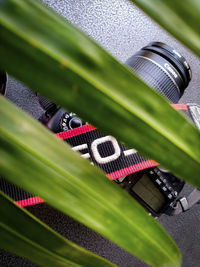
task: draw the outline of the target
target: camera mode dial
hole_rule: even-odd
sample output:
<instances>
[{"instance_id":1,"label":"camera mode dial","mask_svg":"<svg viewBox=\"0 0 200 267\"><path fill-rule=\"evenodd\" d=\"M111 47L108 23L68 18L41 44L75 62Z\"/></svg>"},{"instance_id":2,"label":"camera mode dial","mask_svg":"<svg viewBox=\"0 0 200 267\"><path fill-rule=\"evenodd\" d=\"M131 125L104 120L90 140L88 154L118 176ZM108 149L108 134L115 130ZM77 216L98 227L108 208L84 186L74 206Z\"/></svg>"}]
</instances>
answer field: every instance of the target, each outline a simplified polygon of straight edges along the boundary
<instances>
[{"instance_id":1,"label":"camera mode dial","mask_svg":"<svg viewBox=\"0 0 200 267\"><path fill-rule=\"evenodd\" d=\"M72 113L65 112L62 117L60 121L60 125L61 131L65 131L80 127L82 126L82 121L75 115L77 114L70 112Z\"/></svg>"}]
</instances>

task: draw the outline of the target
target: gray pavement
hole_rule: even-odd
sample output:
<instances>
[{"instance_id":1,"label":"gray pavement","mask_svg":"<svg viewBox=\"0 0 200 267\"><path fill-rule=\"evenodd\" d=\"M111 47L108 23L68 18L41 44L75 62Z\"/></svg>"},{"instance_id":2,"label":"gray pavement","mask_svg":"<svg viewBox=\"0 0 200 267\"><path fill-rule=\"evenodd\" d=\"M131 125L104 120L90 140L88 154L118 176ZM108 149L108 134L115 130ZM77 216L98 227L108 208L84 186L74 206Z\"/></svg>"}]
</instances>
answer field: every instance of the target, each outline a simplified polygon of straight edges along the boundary
<instances>
[{"instance_id":1,"label":"gray pavement","mask_svg":"<svg viewBox=\"0 0 200 267\"><path fill-rule=\"evenodd\" d=\"M107 50L122 62L124 62L133 54L142 47L152 41L162 41L172 46L180 52L187 59L191 66L193 74L193 78L184 95L180 101L182 103L195 103L200 104L200 63L199 59L163 30L127 0L45 0L46 3L84 31L93 38ZM44 203L27 209L44 221L56 230L68 238L108 259L122 267L142 267L147 265L107 240L66 216L51 208ZM183 257L183 267L200 267L200 205L183 214L173 217L162 216L159 220L175 241L182 251ZM40 116L42 112L34 93L20 83L9 77L7 97L36 118ZM12 256L8 253L0 252L0 266L6 267L25 266L27 267L36 265L18 257ZM191 191L191 186L185 186L183 194Z\"/></svg>"}]
</instances>

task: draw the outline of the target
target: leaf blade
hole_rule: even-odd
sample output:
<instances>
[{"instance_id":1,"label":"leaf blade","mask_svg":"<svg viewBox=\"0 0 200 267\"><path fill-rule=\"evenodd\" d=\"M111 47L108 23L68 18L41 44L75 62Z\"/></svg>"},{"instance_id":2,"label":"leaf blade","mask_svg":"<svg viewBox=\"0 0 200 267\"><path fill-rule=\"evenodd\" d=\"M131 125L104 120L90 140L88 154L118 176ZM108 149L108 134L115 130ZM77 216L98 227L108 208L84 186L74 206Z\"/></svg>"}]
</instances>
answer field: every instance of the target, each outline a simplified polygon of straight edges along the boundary
<instances>
[{"instance_id":1,"label":"leaf blade","mask_svg":"<svg viewBox=\"0 0 200 267\"><path fill-rule=\"evenodd\" d=\"M135 4L151 17L159 24L177 39L179 40L190 49L198 56L200 56L200 32L199 28L200 24L199 18L200 14L200 7L199 2L195 0L182 1L174 0L176 1L158 0L149 1L147 0L134 0L133 3Z\"/></svg>"},{"instance_id":2,"label":"leaf blade","mask_svg":"<svg viewBox=\"0 0 200 267\"><path fill-rule=\"evenodd\" d=\"M111 133L120 140L124 141L129 147L133 147L145 155L153 158L175 174L196 186L200 186L199 175L200 143L199 132L184 118L171 108L166 101L155 93L126 68L81 33L52 12L40 6L38 2L25 1L25 2L11 0L2 1L5 13L1 12L2 18L1 27L2 41L0 45L1 64L8 69L10 73L52 99L64 107L68 108L83 116L87 120L97 126L106 133ZM38 21L42 18L39 30L34 21ZM13 62L21 62L21 68L17 68L17 64ZM189 168L182 168L187 164ZM165 152L170 153L170 158ZM110 118L103 121L102 118Z\"/></svg>"},{"instance_id":3,"label":"leaf blade","mask_svg":"<svg viewBox=\"0 0 200 267\"><path fill-rule=\"evenodd\" d=\"M78 220L124 248L133 254L139 257L153 266L164 266L164 264L170 264L173 266L180 266L181 257L178 249L175 244L156 221L148 215L138 203L134 200L116 184L108 180L102 172L97 168L91 166L87 160L83 159L76 153L72 151L70 147L54 136L35 121L14 106L5 99L0 98L0 152L1 164L0 173L1 175L30 193L38 195L54 207ZM31 182L26 177L32 177Z\"/></svg>"},{"instance_id":4,"label":"leaf blade","mask_svg":"<svg viewBox=\"0 0 200 267\"><path fill-rule=\"evenodd\" d=\"M70 241L64 238L46 225L42 223L32 215L30 213L14 204L12 202L8 197L0 191L0 215L1 213L0 222L0 247L9 251L17 254L43 266L51 265L58 266L76 266L74 267L83 266L115 266L115 265L100 257L76 245Z\"/></svg>"}]
</instances>

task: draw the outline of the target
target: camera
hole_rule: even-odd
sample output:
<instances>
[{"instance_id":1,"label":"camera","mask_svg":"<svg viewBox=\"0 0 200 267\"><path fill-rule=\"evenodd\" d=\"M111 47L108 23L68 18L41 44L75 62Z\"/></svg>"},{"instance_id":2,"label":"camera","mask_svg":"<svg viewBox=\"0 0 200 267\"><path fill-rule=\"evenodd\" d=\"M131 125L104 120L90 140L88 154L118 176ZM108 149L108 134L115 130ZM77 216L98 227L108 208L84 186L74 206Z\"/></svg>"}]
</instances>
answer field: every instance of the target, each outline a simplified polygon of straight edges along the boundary
<instances>
[{"instance_id":1,"label":"camera","mask_svg":"<svg viewBox=\"0 0 200 267\"><path fill-rule=\"evenodd\" d=\"M118 143L117 140L109 136L103 136L96 130L90 128L87 132L87 136L82 134L68 137L66 132L64 139L71 145L73 150L80 151L83 157L87 158L106 172L108 176L116 182L149 211L150 214L157 217L164 213L170 215L175 214L175 205L177 205L178 197L185 183L169 172L156 166L154 162L144 159L133 149L127 149ZM168 99L173 104L177 103L190 81L192 76L190 67L186 60L173 48L161 42L152 42L143 48L126 61L126 65L130 67L140 78L157 91ZM55 133L71 130L81 127L88 128L74 113L70 113L47 100L41 96L38 96L40 104L44 108L45 112L39 120L47 127ZM187 208L181 206L181 211Z\"/></svg>"},{"instance_id":2,"label":"camera","mask_svg":"<svg viewBox=\"0 0 200 267\"><path fill-rule=\"evenodd\" d=\"M83 158L89 159L91 163L100 167L112 181L117 183L142 205L152 216L157 217L162 214L173 215L178 214L189 209L192 205L200 200L200 191L195 189L188 197L178 197L184 186L183 181L166 170L161 168L156 162L146 159L139 155L135 149L128 149L117 141L114 137L102 135L99 131L89 124L83 121L74 113L61 108L55 104L38 94L38 100L44 112L38 120L59 137L71 145L73 150L81 152ZM185 58L177 51L171 47L161 42L152 42L140 50L126 61L126 65L151 87L170 101L174 108L181 110L189 117L198 128L200 128L200 107L195 104L191 104L185 105L177 103L188 85L192 77L191 69ZM3 81L0 87L3 94L6 90ZM0 187L2 190L3 184L0 180ZM4 74L4 82L6 77Z\"/></svg>"}]
</instances>

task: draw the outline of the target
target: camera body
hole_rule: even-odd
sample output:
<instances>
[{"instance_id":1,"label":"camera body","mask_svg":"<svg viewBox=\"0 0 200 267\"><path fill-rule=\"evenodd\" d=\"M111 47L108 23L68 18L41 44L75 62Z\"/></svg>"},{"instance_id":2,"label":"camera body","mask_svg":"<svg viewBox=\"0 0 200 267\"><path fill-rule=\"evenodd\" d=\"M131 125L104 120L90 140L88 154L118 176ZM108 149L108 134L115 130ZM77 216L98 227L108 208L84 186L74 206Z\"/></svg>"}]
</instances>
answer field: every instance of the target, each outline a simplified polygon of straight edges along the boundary
<instances>
[{"instance_id":1,"label":"camera body","mask_svg":"<svg viewBox=\"0 0 200 267\"><path fill-rule=\"evenodd\" d=\"M133 149L128 149L118 143L115 138L101 135L96 129L91 129L85 133L84 129L89 127L77 117L74 113L70 113L65 110L58 107L39 95L39 101L45 112L39 120L48 128L55 133L64 133L65 138L62 138L70 144L73 150L81 152L83 157L88 159L105 171L108 177L116 182L141 204L152 215L157 217L164 213L169 215L173 214L180 193L184 186L184 182L166 170L159 168L157 163L143 158ZM130 58L126 63L142 79L153 88L168 99L171 103L176 104L180 98L191 79L191 72L190 67L186 60L178 52L168 45L158 42L153 42L143 48ZM187 105L183 105L183 112L189 112ZM82 129L83 133L77 134L78 129ZM69 137L66 131L70 132ZM58 134L59 137L64 135Z\"/></svg>"},{"instance_id":2,"label":"camera body","mask_svg":"<svg viewBox=\"0 0 200 267\"><path fill-rule=\"evenodd\" d=\"M157 217L164 213L169 215L173 212L176 201L184 185L184 182L166 170L160 168L156 162L146 159L139 155L135 149L129 149L122 145L112 136L105 136L92 126L88 124L84 124L74 113L69 113L63 109L56 109L54 114L51 110L51 118L48 111L42 115L40 119L49 129L56 133L58 137L70 144L73 150L82 153L82 157L90 160L92 164L96 165L104 171L110 179L117 183L139 202L143 207L147 209L150 214ZM75 120L79 123L70 123ZM181 107L186 108L186 105L181 105ZM179 104L177 108L181 108ZM63 123L63 118L65 119L64 124Z\"/></svg>"},{"instance_id":3,"label":"camera body","mask_svg":"<svg viewBox=\"0 0 200 267\"><path fill-rule=\"evenodd\" d=\"M105 136L92 126L87 123L82 121L75 113L68 111L60 107L38 94L38 99L40 104L44 111L39 120L45 126L56 134L58 138L61 138L71 145L72 149L81 153L83 158L89 159L91 163L96 165L103 170L110 179L117 183L142 205L152 216L157 217L164 213L170 215L174 215L186 210L200 199L200 194L197 189L188 199L179 197L184 185L183 181L166 170L159 167L159 164L154 161L143 158L135 149L129 149L122 145L113 136ZM174 108L180 110L191 119L196 126L200 129L200 107L194 104L187 105L181 104L176 104L184 92L191 78L191 71L188 63L177 51L165 44L158 42L153 42L143 48L130 58L126 63L135 73L149 85L169 100ZM18 201L23 196L28 197L27 193L16 187L10 184L2 178L0 178L0 189ZM5 73L0 73L0 93L5 94L6 84L7 77ZM25 200L25 206L29 202ZM39 203L35 197L36 203Z\"/></svg>"},{"instance_id":4,"label":"camera body","mask_svg":"<svg viewBox=\"0 0 200 267\"><path fill-rule=\"evenodd\" d=\"M166 214L170 215L173 211L175 202L185 183L172 174L157 167L153 168L148 168L146 169L116 180L120 185L123 188L133 197L145 208L149 211L150 214L156 217L160 216L162 214Z\"/></svg>"}]
</instances>

